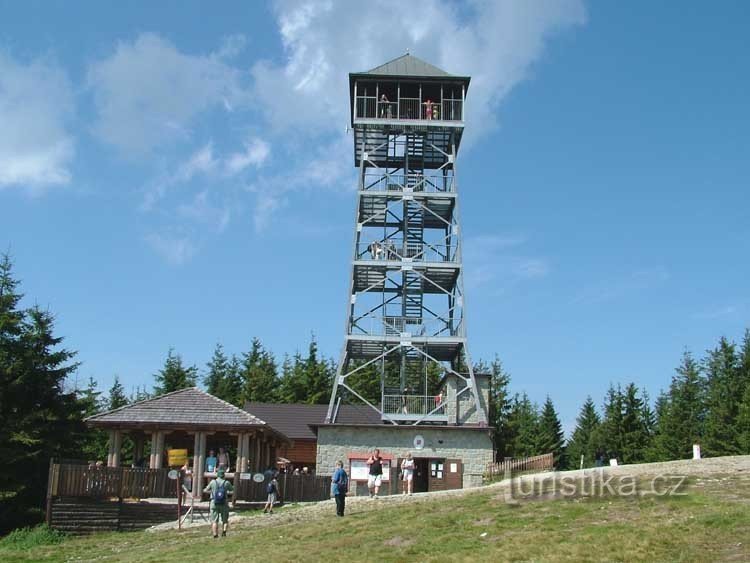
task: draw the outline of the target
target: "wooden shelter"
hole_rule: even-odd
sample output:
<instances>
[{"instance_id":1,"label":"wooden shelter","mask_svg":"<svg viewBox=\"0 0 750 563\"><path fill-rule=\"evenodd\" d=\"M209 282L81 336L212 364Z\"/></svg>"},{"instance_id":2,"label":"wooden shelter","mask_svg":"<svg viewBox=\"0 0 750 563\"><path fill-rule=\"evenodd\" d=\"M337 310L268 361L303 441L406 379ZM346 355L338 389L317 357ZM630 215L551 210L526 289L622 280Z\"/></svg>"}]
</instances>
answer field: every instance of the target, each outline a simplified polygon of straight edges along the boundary
<instances>
[{"instance_id":1,"label":"wooden shelter","mask_svg":"<svg viewBox=\"0 0 750 563\"><path fill-rule=\"evenodd\" d=\"M107 430L109 435L108 467L120 467L123 435L129 434L134 442L134 460L144 459L144 446L148 438L151 446L148 466L152 469L161 469L165 462L165 452L168 447L188 449L193 459L193 491L201 491L205 477L214 475L205 471L206 456L209 450L236 444L235 456L231 461L227 477L233 479L235 471L240 473L261 471L275 464L277 447L292 445L289 438L252 414L201 390L194 386L145 400L87 418L86 422L89 427ZM209 440L216 445L212 448L206 449Z\"/></svg>"}]
</instances>

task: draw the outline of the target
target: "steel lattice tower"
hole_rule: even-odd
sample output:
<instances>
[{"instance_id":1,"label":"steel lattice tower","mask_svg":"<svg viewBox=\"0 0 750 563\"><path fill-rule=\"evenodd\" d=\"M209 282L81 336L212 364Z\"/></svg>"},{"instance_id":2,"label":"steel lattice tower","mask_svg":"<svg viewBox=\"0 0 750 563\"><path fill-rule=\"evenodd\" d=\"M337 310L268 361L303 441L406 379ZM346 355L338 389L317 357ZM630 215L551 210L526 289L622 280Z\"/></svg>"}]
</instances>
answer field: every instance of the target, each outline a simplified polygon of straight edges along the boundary
<instances>
[{"instance_id":1,"label":"steel lattice tower","mask_svg":"<svg viewBox=\"0 0 750 563\"><path fill-rule=\"evenodd\" d=\"M345 339L325 422L335 424L339 405L343 401L363 402L379 412L382 421L397 424L456 424L443 391L447 377L456 382L451 400L462 401L476 409L474 421L486 426L487 414L480 396L467 347L456 159L464 128L464 102L470 79L449 74L408 54L367 72L350 74L350 89L355 166L359 169L355 226Z\"/></svg>"}]
</instances>

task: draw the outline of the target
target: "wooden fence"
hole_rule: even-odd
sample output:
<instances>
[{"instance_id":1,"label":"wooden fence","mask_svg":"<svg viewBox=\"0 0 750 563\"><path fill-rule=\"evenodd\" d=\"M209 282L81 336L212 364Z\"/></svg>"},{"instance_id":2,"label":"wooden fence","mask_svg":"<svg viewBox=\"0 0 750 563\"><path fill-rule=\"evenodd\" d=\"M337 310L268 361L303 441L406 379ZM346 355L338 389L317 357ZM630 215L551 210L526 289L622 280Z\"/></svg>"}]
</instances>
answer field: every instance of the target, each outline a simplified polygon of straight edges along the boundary
<instances>
[{"instance_id":1,"label":"wooden fence","mask_svg":"<svg viewBox=\"0 0 750 563\"><path fill-rule=\"evenodd\" d=\"M168 469L159 469L92 467L85 465L65 463L52 463L50 467L47 498L62 497L114 498L176 498L177 494L175 481L168 479Z\"/></svg>"},{"instance_id":2,"label":"wooden fence","mask_svg":"<svg viewBox=\"0 0 750 563\"><path fill-rule=\"evenodd\" d=\"M279 486L280 500L284 502L311 502L331 499L331 476L297 475L284 473L279 475L277 479ZM267 497L267 485L270 480L267 476L263 482L256 482L252 480L240 480L235 486L235 496L238 501L256 502L265 501Z\"/></svg>"},{"instance_id":3,"label":"wooden fence","mask_svg":"<svg viewBox=\"0 0 750 563\"><path fill-rule=\"evenodd\" d=\"M52 462L50 466L47 498L65 497L134 499L153 498L176 498L177 494L175 481L168 478L168 469L157 469L94 467L80 464ZM330 499L331 476L279 474L278 479L281 500L288 502L306 502ZM265 502L267 497L266 488L270 478L266 477L261 483L250 480L235 480L235 498L240 501L257 502Z\"/></svg>"},{"instance_id":4,"label":"wooden fence","mask_svg":"<svg viewBox=\"0 0 750 563\"><path fill-rule=\"evenodd\" d=\"M511 475L521 473L527 473L551 471L554 469L554 459L552 453L542 455L520 458L515 458L507 459L502 462L492 463L488 464L486 475L491 480L498 477L502 478L508 473Z\"/></svg>"}]
</instances>

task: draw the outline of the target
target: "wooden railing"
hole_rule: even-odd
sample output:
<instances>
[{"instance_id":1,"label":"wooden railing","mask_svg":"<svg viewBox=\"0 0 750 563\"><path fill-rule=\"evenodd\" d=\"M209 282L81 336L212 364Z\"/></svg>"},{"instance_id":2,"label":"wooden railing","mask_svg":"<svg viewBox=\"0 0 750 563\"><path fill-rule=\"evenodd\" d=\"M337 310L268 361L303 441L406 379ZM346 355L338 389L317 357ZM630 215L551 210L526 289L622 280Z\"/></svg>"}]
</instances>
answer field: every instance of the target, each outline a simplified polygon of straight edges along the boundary
<instances>
[{"instance_id":1,"label":"wooden railing","mask_svg":"<svg viewBox=\"0 0 750 563\"><path fill-rule=\"evenodd\" d=\"M67 463L61 464L53 463L50 468L47 497L130 498L172 498L177 496L175 482L167 477L168 469L158 469L91 467L84 465Z\"/></svg>"},{"instance_id":2,"label":"wooden railing","mask_svg":"<svg viewBox=\"0 0 750 563\"><path fill-rule=\"evenodd\" d=\"M508 473L512 474L552 471L554 468L554 457L552 453L542 454L544 455L507 459L502 462L492 463L488 464L486 475L491 480L498 477L502 478Z\"/></svg>"},{"instance_id":3,"label":"wooden railing","mask_svg":"<svg viewBox=\"0 0 750 563\"><path fill-rule=\"evenodd\" d=\"M280 474L277 478L279 489L279 500L285 502L310 502L331 499L331 476ZM265 481L258 483L252 480L240 480L236 485L235 491L236 499L240 501L256 502L265 501L267 497L266 488L269 478L267 477Z\"/></svg>"}]
</instances>

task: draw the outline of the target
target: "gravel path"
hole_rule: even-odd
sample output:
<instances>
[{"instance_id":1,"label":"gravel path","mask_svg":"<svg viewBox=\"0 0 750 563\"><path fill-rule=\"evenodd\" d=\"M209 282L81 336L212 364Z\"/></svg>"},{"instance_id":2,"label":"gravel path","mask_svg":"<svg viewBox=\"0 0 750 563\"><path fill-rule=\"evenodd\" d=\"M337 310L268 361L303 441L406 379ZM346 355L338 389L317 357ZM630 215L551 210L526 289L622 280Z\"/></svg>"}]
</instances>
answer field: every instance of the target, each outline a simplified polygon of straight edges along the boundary
<instances>
[{"instance_id":1,"label":"gravel path","mask_svg":"<svg viewBox=\"0 0 750 563\"><path fill-rule=\"evenodd\" d=\"M619 476L631 476L684 475L693 476L728 475L742 473L750 474L750 456L728 456L723 457L644 464L622 465L623 466L560 472L549 472L522 476L518 478L523 485L556 477L569 477L574 478L596 474ZM296 522L308 521L312 518L335 515L335 504L333 500L311 503L288 504L271 514L264 514L260 511L230 512L230 524L233 529L241 528L275 526ZM371 499L367 497L347 497L347 515L377 510L403 503L413 503L426 502L440 498L492 492L503 493L509 488L510 480L505 480L481 487L426 493L416 493L412 496L396 495ZM169 530L177 527L175 522L169 522L148 529L151 531ZM186 522L183 528L208 526L200 517L191 524Z\"/></svg>"}]
</instances>

